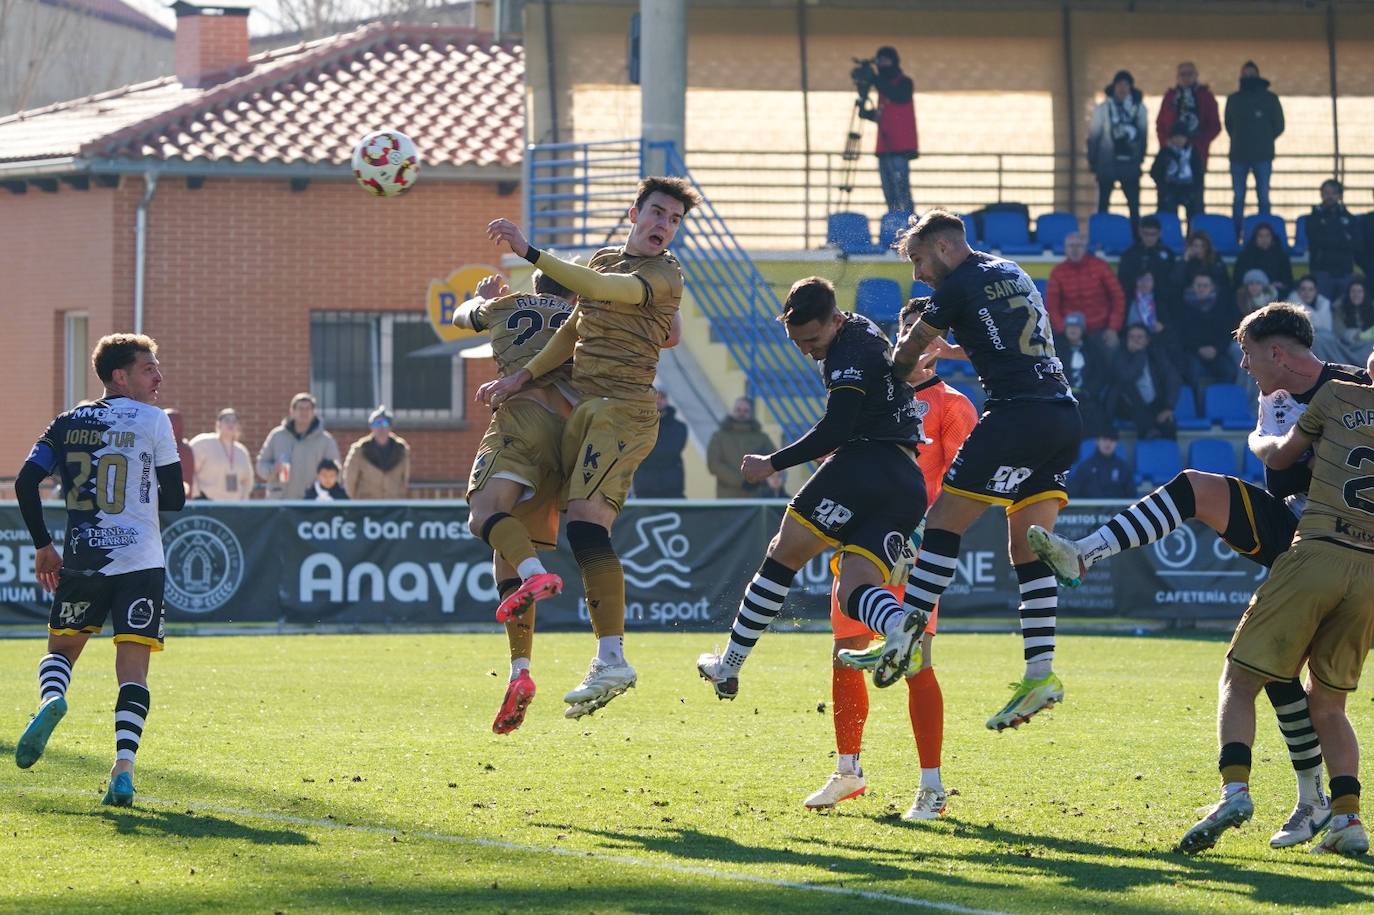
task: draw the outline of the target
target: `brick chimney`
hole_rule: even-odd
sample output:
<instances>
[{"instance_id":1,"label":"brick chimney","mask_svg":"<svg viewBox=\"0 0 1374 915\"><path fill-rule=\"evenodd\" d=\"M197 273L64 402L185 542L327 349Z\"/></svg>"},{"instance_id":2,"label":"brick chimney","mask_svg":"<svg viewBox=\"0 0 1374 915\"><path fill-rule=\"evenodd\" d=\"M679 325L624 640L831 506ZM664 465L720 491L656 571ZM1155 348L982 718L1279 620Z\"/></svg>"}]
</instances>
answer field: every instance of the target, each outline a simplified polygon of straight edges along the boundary
<instances>
[{"instance_id":1,"label":"brick chimney","mask_svg":"<svg viewBox=\"0 0 1374 915\"><path fill-rule=\"evenodd\" d=\"M189 88L207 88L246 72L249 52L248 17L250 7L237 5L204 5L178 0L172 6L177 18L175 41L175 71L180 83Z\"/></svg>"}]
</instances>

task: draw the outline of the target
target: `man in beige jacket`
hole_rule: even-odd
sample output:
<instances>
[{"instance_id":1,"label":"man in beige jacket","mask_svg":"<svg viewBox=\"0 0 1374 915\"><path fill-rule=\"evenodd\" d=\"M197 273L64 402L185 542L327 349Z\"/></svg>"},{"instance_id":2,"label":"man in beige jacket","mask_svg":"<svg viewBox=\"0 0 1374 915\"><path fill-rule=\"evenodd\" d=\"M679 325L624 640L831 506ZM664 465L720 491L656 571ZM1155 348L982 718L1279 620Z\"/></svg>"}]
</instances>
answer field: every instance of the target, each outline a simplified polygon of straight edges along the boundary
<instances>
[{"instance_id":1,"label":"man in beige jacket","mask_svg":"<svg viewBox=\"0 0 1374 915\"><path fill-rule=\"evenodd\" d=\"M241 429L237 413L231 408L225 408L218 413L215 432L202 433L191 439L190 446L194 455L194 473L191 497L220 501L236 501L249 499L254 487L254 471L252 455L240 441Z\"/></svg>"},{"instance_id":2,"label":"man in beige jacket","mask_svg":"<svg viewBox=\"0 0 1374 915\"><path fill-rule=\"evenodd\" d=\"M407 442L392 432L392 417L384 406L379 406L369 417L369 433L352 444L347 454L344 465L344 484L349 496L354 499L406 499L410 473L410 451Z\"/></svg>"}]
</instances>

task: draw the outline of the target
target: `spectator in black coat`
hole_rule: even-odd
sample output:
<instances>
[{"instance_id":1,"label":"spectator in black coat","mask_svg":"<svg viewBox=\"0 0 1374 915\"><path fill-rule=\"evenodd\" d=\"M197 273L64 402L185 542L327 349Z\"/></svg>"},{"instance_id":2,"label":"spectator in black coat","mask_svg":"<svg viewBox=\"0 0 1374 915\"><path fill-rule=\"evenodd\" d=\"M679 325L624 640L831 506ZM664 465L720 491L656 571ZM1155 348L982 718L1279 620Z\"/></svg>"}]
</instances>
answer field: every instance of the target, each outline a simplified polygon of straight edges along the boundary
<instances>
[{"instance_id":1,"label":"spectator in black coat","mask_svg":"<svg viewBox=\"0 0 1374 915\"><path fill-rule=\"evenodd\" d=\"M1109 373L1110 358L1108 352L1096 338L1086 336L1086 320L1082 313L1074 312L1066 316L1063 333L1055 336L1055 351L1064 366L1064 373L1079 404L1085 433L1092 434L1108 423L1105 414L1105 394Z\"/></svg>"},{"instance_id":2,"label":"spectator in black coat","mask_svg":"<svg viewBox=\"0 0 1374 915\"><path fill-rule=\"evenodd\" d=\"M1364 256L1364 243L1359 220L1346 209L1343 203L1343 185L1335 179L1329 179L1321 185L1321 204L1313 209L1306 222L1310 256L1309 265L1321 294L1332 301L1338 300L1354 272L1356 261Z\"/></svg>"},{"instance_id":3,"label":"spectator in black coat","mask_svg":"<svg viewBox=\"0 0 1374 915\"><path fill-rule=\"evenodd\" d=\"M337 463L329 458L324 458L318 463L316 479L304 493L303 498L307 500L332 501L349 500L349 496L340 480L340 469Z\"/></svg>"},{"instance_id":4,"label":"spectator in black coat","mask_svg":"<svg viewBox=\"0 0 1374 915\"><path fill-rule=\"evenodd\" d=\"M675 417L675 408L669 405L667 395L661 390L657 390L657 401L660 417L657 438L653 449L643 461L634 476L633 485L634 495L640 498L685 498L685 474L682 455L686 445L688 433L686 425Z\"/></svg>"},{"instance_id":5,"label":"spectator in black coat","mask_svg":"<svg viewBox=\"0 0 1374 915\"><path fill-rule=\"evenodd\" d=\"M1252 270L1261 270L1282 297L1293 290L1294 281L1290 257L1278 240L1271 225L1263 221L1255 224L1244 247L1236 258L1233 275L1239 281Z\"/></svg>"},{"instance_id":6,"label":"spectator in black coat","mask_svg":"<svg viewBox=\"0 0 1374 915\"><path fill-rule=\"evenodd\" d=\"M1069 494L1074 498L1097 499L1133 498L1136 494L1131 467L1117 454L1118 436L1115 430L1107 429L1097 436L1095 451L1073 469L1067 481Z\"/></svg>"},{"instance_id":7,"label":"spectator in black coat","mask_svg":"<svg viewBox=\"0 0 1374 915\"><path fill-rule=\"evenodd\" d=\"M1202 409L1201 399L1204 387L1212 383L1231 383L1235 381L1238 365L1232 356L1233 333L1239 323L1239 313L1233 296L1220 296L1211 276L1199 272L1185 292L1179 314L1180 344L1184 360L1183 374L1198 400L1198 409Z\"/></svg>"},{"instance_id":8,"label":"spectator in black coat","mask_svg":"<svg viewBox=\"0 0 1374 915\"><path fill-rule=\"evenodd\" d=\"M1225 127L1230 137L1230 166L1233 188L1233 220L1238 238L1242 229L1247 176L1254 173L1259 212L1267 215L1270 211L1269 189L1275 150L1275 141L1285 128L1283 109L1278 96L1269 89L1270 83L1259 76L1259 67L1251 60L1242 65L1238 91L1227 98L1224 116Z\"/></svg>"},{"instance_id":9,"label":"spectator in black coat","mask_svg":"<svg viewBox=\"0 0 1374 915\"><path fill-rule=\"evenodd\" d=\"M1205 167L1201 153L1189 140L1188 129L1183 123L1174 123L1168 143L1160 149L1149 172L1158 189L1158 211L1177 214L1178 208L1182 205L1189 220L1202 211Z\"/></svg>"},{"instance_id":10,"label":"spectator in black coat","mask_svg":"<svg viewBox=\"0 0 1374 915\"><path fill-rule=\"evenodd\" d=\"M1138 324L1127 327L1124 345L1114 353L1112 368L1111 416L1132 421L1140 438L1176 438L1174 409L1180 388L1179 372L1163 350L1153 345L1150 337L1144 326Z\"/></svg>"},{"instance_id":11,"label":"spectator in black coat","mask_svg":"<svg viewBox=\"0 0 1374 915\"><path fill-rule=\"evenodd\" d=\"M1155 277L1154 295L1168 298L1178 254L1161 243L1161 227L1157 218L1151 215L1141 218L1137 241L1122 254L1118 267L1118 277L1128 301L1136 288L1136 281L1140 274L1148 272Z\"/></svg>"},{"instance_id":12,"label":"spectator in black coat","mask_svg":"<svg viewBox=\"0 0 1374 915\"><path fill-rule=\"evenodd\" d=\"M1225 263L1216 252L1209 234L1202 230L1196 230L1188 234L1184 256L1175 267L1174 282L1175 295L1181 298L1186 293L1196 275L1205 274L1211 278L1217 294L1229 301L1234 293Z\"/></svg>"},{"instance_id":13,"label":"spectator in black coat","mask_svg":"<svg viewBox=\"0 0 1374 915\"><path fill-rule=\"evenodd\" d=\"M1362 276L1356 275L1347 286L1344 295L1338 304L1337 317L1340 324L1342 340L1352 345L1359 343L1367 344L1374 340L1374 300L1371 299L1366 279Z\"/></svg>"}]
</instances>

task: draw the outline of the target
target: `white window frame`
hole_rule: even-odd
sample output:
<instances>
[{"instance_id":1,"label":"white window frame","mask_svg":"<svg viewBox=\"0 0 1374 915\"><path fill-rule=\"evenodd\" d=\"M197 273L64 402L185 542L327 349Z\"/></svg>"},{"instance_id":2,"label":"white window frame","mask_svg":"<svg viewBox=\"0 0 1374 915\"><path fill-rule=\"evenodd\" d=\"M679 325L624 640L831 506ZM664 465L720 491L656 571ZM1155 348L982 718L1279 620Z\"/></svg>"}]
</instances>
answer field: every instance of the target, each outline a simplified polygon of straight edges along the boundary
<instances>
[{"instance_id":1,"label":"white window frame","mask_svg":"<svg viewBox=\"0 0 1374 915\"><path fill-rule=\"evenodd\" d=\"M70 311L64 313L63 370L63 381L64 409L70 409L88 397L88 389L90 346L89 314L84 311ZM82 325L81 340L76 340L75 329L78 322Z\"/></svg>"}]
</instances>

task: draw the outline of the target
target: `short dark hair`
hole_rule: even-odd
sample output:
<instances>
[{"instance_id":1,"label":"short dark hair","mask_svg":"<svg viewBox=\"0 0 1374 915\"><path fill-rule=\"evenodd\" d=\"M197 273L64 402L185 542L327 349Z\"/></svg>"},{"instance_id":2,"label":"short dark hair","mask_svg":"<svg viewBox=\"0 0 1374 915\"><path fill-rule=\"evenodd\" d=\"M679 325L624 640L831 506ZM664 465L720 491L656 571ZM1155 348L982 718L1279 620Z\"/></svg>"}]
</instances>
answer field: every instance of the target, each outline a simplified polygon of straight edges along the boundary
<instances>
[{"instance_id":1,"label":"short dark hair","mask_svg":"<svg viewBox=\"0 0 1374 915\"><path fill-rule=\"evenodd\" d=\"M339 471L339 466L333 459L325 457L321 460L317 466L317 473L321 471L328 470Z\"/></svg>"},{"instance_id":2,"label":"short dark hair","mask_svg":"<svg viewBox=\"0 0 1374 915\"><path fill-rule=\"evenodd\" d=\"M1272 302L1246 315L1241 321L1235 333L1236 341L1250 340L1258 343L1277 336L1288 338L1310 349L1315 338L1311 321L1305 309L1299 305L1286 302Z\"/></svg>"},{"instance_id":3,"label":"short dark hair","mask_svg":"<svg viewBox=\"0 0 1374 915\"><path fill-rule=\"evenodd\" d=\"M1342 182L1334 178L1328 178L1321 183L1319 190L1324 190L1329 186L1334 186L1338 194L1343 195L1344 189Z\"/></svg>"},{"instance_id":4,"label":"short dark hair","mask_svg":"<svg viewBox=\"0 0 1374 915\"><path fill-rule=\"evenodd\" d=\"M1155 216L1149 215L1140 219L1139 224L1139 228L1146 229L1162 230L1162 226L1159 219Z\"/></svg>"},{"instance_id":5,"label":"short dark hair","mask_svg":"<svg viewBox=\"0 0 1374 915\"><path fill-rule=\"evenodd\" d=\"M533 276L533 287L536 294L547 295L565 299L573 298L574 292L548 275L543 270L535 270Z\"/></svg>"},{"instance_id":6,"label":"short dark hair","mask_svg":"<svg viewBox=\"0 0 1374 915\"><path fill-rule=\"evenodd\" d=\"M98 340L91 357L93 367L99 379L107 385L112 379L114 370L128 370L135 361L138 353L145 352L156 355L158 346L154 339L145 335L122 333L117 333L104 336Z\"/></svg>"},{"instance_id":7,"label":"short dark hair","mask_svg":"<svg viewBox=\"0 0 1374 915\"><path fill-rule=\"evenodd\" d=\"M961 238L966 238L966 227L960 216L946 209L935 208L917 217L912 217L907 228L899 235L893 246L900 252L903 257L910 258L913 247L918 243L941 235L957 233Z\"/></svg>"},{"instance_id":8,"label":"short dark hair","mask_svg":"<svg viewBox=\"0 0 1374 915\"><path fill-rule=\"evenodd\" d=\"M703 202L703 198L695 189L688 178L667 176L651 176L640 180L634 205L637 209L642 207L649 196L656 192L660 192L677 200L684 205L684 216Z\"/></svg>"},{"instance_id":9,"label":"short dark hair","mask_svg":"<svg viewBox=\"0 0 1374 915\"><path fill-rule=\"evenodd\" d=\"M793 284L784 303L779 320L789 326L798 326L818 320L828 320L837 310L834 286L829 280L818 276L811 276L799 280Z\"/></svg>"}]
</instances>

